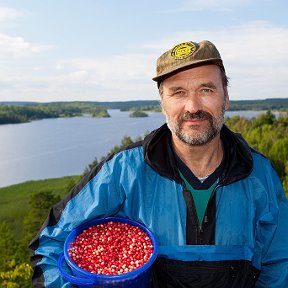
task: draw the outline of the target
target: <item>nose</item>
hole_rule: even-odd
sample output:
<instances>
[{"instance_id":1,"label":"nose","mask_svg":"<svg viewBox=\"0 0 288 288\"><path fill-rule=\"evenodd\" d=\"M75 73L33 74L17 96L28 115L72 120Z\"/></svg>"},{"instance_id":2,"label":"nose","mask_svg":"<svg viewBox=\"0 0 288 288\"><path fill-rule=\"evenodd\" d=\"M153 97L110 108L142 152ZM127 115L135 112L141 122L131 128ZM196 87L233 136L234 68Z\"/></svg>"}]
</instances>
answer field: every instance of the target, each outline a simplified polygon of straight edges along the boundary
<instances>
[{"instance_id":1,"label":"nose","mask_svg":"<svg viewBox=\"0 0 288 288\"><path fill-rule=\"evenodd\" d=\"M200 97L194 92L189 92L189 94L187 96L185 106L185 110L191 113L195 113L200 110L202 110L202 106Z\"/></svg>"}]
</instances>

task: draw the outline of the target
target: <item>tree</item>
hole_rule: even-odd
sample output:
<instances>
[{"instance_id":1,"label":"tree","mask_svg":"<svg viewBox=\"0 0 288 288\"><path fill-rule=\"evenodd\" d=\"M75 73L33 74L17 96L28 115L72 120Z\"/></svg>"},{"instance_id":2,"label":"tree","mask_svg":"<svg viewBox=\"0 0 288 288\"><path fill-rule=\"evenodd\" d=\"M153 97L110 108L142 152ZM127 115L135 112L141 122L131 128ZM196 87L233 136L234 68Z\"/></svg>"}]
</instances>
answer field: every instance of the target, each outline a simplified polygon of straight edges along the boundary
<instances>
[{"instance_id":1,"label":"tree","mask_svg":"<svg viewBox=\"0 0 288 288\"><path fill-rule=\"evenodd\" d=\"M280 178L286 193L288 193L288 122L288 113L283 112L281 115L276 118L274 114L270 111L265 114L261 114L255 118L245 120L237 116L225 119L225 124L232 130L241 133L250 146L270 158Z\"/></svg>"},{"instance_id":2,"label":"tree","mask_svg":"<svg viewBox=\"0 0 288 288\"><path fill-rule=\"evenodd\" d=\"M0 271L0 287L7 288L27 288L31 287L31 283L32 269L30 265L26 263L16 264L16 260L12 260L10 261L9 262L9 270L5 271Z\"/></svg>"},{"instance_id":3,"label":"tree","mask_svg":"<svg viewBox=\"0 0 288 288\"><path fill-rule=\"evenodd\" d=\"M2 222L1 224L0 222L0 249L1 253L0 262L0 271L6 271L8 268L9 264L8 264L11 259L14 258L15 251L16 247L16 242L14 239L12 231L10 226L6 222Z\"/></svg>"},{"instance_id":4,"label":"tree","mask_svg":"<svg viewBox=\"0 0 288 288\"><path fill-rule=\"evenodd\" d=\"M29 209L27 214L23 221L25 233L26 238L29 242L41 227L49 211L50 207L60 201L61 199L59 195L54 195L52 191L43 191L31 195L29 199Z\"/></svg>"},{"instance_id":5,"label":"tree","mask_svg":"<svg viewBox=\"0 0 288 288\"><path fill-rule=\"evenodd\" d=\"M20 251L21 247L18 242L14 239L12 231L10 226L6 222L0 223L0 249L1 253L0 262L0 287L14 288L25 288L32 287L30 281L32 270L28 263L24 263L24 259L21 259Z\"/></svg>"},{"instance_id":6,"label":"tree","mask_svg":"<svg viewBox=\"0 0 288 288\"><path fill-rule=\"evenodd\" d=\"M280 139L275 141L269 152L269 158L270 158L279 174L279 176L283 181L285 177L285 173L287 176L287 171L285 171L286 167L288 168L288 137L287 135L284 139Z\"/></svg>"},{"instance_id":7,"label":"tree","mask_svg":"<svg viewBox=\"0 0 288 288\"><path fill-rule=\"evenodd\" d=\"M275 115L269 110L264 114L261 114L257 117L256 118L254 122L255 127L264 125L265 124L269 125L273 125L276 119Z\"/></svg>"}]
</instances>

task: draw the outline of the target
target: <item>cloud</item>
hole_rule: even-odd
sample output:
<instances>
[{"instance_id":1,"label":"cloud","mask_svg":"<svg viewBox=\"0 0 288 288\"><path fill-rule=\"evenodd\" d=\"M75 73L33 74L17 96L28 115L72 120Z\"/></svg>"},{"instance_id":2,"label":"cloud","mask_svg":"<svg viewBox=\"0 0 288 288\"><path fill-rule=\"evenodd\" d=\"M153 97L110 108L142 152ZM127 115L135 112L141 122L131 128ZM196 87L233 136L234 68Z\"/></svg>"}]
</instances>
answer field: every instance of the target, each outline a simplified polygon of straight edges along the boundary
<instances>
[{"instance_id":1,"label":"cloud","mask_svg":"<svg viewBox=\"0 0 288 288\"><path fill-rule=\"evenodd\" d=\"M9 20L15 20L15 19L20 17L24 15L24 12L11 8L7 7L0 6L0 22L3 22Z\"/></svg>"},{"instance_id":2,"label":"cloud","mask_svg":"<svg viewBox=\"0 0 288 288\"><path fill-rule=\"evenodd\" d=\"M62 61L57 66L68 69L73 70L78 72L73 73L73 78L75 75L82 75L81 80L86 77L86 83L93 83L103 87L109 87L114 86L122 82L129 82L132 84L138 81L142 81L143 79L152 78L151 72L154 61L150 54L129 54L125 55L118 55L96 58L81 58Z\"/></svg>"},{"instance_id":3,"label":"cloud","mask_svg":"<svg viewBox=\"0 0 288 288\"><path fill-rule=\"evenodd\" d=\"M33 44L26 40L22 37L18 36L11 36L4 33L0 31L0 60L4 59L10 61L16 58L20 58L29 56L33 56L42 52L52 49L54 47L47 45L43 45ZM9 21L14 21L20 17L30 14L26 11L22 11L7 7L0 6L0 18L1 28Z\"/></svg>"},{"instance_id":4,"label":"cloud","mask_svg":"<svg viewBox=\"0 0 288 288\"><path fill-rule=\"evenodd\" d=\"M81 58L42 62L42 66L37 62L37 69L21 62L7 68L5 73L0 71L0 100L5 100L4 96L13 95L14 100L23 100L29 98L29 101L40 101L38 102L51 101L92 100L104 101L140 99L150 99L157 95L156 88L151 94L151 87L155 88L151 80L154 61L149 55L135 54L129 54L94 58Z\"/></svg>"},{"instance_id":5,"label":"cloud","mask_svg":"<svg viewBox=\"0 0 288 288\"><path fill-rule=\"evenodd\" d=\"M250 2L252 1L250 0L233 0L235 1L227 0L204 0L206 1L200 0L186 0L181 3L179 9L177 10L186 11L191 11L212 10L218 10L227 11L232 10L239 7L244 6Z\"/></svg>"},{"instance_id":6,"label":"cloud","mask_svg":"<svg viewBox=\"0 0 288 288\"><path fill-rule=\"evenodd\" d=\"M15 37L0 33L0 59L18 58L25 57L41 53L41 52L53 49L53 47L48 45L41 45L33 44L27 41L22 37Z\"/></svg>"},{"instance_id":7,"label":"cloud","mask_svg":"<svg viewBox=\"0 0 288 288\"><path fill-rule=\"evenodd\" d=\"M275 26L263 21L255 21L232 28L224 32L219 32L212 36L221 52L226 68L228 74L231 78L232 87L231 92L232 96L239 99L244 98L257 98L288 97L283 93L284 85L288 78L288 60L287 56L288 38L288 28Z\"/></svg>"},{"instance_id":8,"label":"cloud","mask_svg":"<svg viewBox=\"0 0 288 288\"><path fill-rule=\"evenodd\" d=\"M260 64L265 66L279 64L287 62L288 28L286 27L278 27L264 21L255 21L235 27L233 27L224 32L223 31L219 32L215 35L220 46L223 53L226 55L227 61L250 65Z\"/></svg>"}]
</instances>

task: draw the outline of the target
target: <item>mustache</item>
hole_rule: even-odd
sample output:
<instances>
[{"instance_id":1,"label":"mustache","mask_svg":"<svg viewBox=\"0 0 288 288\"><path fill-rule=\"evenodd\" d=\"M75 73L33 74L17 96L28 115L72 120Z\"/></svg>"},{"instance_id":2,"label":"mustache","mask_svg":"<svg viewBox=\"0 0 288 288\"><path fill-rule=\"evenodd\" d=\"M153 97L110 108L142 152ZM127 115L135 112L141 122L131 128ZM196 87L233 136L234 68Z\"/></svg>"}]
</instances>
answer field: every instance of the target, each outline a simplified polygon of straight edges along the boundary
<instances>
[{"instance_id":1,"label":"mustache","mask_svg":"<svg viewBox=\"0 0 288 288\"><path fill-rule=\"evenodd\" d=\"M181 121L197 119L206 120L213 121L213 118L211 114L202 110L198 110L197 112L193 113L188 112L188 111L182 114L180 118Z\"/></svg>"}]
</instances>

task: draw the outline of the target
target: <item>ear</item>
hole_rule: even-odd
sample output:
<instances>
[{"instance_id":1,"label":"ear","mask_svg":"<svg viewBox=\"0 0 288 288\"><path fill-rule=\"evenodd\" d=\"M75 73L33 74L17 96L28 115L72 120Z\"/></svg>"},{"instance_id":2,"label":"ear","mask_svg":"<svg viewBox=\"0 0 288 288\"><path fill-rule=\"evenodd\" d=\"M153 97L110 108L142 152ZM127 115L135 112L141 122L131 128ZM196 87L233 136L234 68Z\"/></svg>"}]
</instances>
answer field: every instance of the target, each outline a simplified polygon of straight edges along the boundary
<instances>
[{"instance_id":1,"label":"ear","mask_svg":"<svg viewBox=\"0 0 288 288\"><path fill-rule=\"evenodd\" d=\"M224 94L225 92L224 96L225 94L224 98L225 96L224 102L225 100L225 111L229 110L230 106L229 94L228 91L227 87L224 87Z\"/></svg>"},{"instance_id":2,"label":"ear","mask_svg":"<svg viewBox=\"0 0 288 288\"><path fill-rule=\"evenodd\" d=\"M163 115L166 116L165 109L164 109L163 99L162 98L160 100L161 111ZM161 97L161 96L160 96Z\"/></svg>"}]
</instances>

